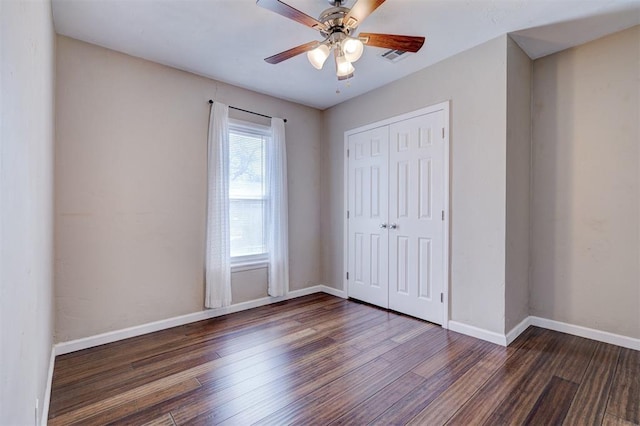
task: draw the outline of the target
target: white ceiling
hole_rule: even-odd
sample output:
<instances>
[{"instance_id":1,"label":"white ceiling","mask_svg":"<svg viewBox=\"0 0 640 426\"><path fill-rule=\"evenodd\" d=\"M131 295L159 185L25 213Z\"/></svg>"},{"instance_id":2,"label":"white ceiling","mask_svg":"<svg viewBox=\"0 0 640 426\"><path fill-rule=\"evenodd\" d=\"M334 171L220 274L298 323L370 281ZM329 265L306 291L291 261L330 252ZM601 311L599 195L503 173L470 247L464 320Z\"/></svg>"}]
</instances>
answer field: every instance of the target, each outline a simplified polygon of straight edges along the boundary
<instances>
[{"instance_id":1,"label":"white ceiling","mask_svg":"<svg viewBox=\"0 0 640 426\"><path fill-rule=\"evenodd\" d=\"M319 72L309 64L304 54L276 65L267 64L263 58L312 40L322 40L318 32L260 7L252 0L52 0L55 29L60 34L256 91L322 109L329 107L398 79L505 33L514 33L513 37L532 58L540 57L640 23L640 0L388 0L363 22L357 31L426 36L427 40L421 51L394 64L379 58L384 49L366 47L363 57L355 64L355 78L338 83L331 60ZM326 0L285 0L290 5L316 18L329 6ZM355 0L349 0L345 6L351 7Z\"/></svg>"}]
</instances>

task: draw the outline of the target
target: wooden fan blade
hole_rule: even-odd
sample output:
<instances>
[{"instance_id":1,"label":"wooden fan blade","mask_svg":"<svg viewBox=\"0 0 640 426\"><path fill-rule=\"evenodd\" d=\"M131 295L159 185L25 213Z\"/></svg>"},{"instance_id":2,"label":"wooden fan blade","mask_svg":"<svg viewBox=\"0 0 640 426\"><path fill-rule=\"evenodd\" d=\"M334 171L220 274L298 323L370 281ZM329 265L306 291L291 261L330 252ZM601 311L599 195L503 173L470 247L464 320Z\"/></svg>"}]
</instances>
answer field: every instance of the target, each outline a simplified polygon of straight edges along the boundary
<instances>
[{"instance_id":1,"label":"wooden fan blade","mask_svg":"<svg viewBox=\"0 0 640 426\"><path fill-rule=\"evenodd\" d=\"M325 30L325 25L314 18L279 0L257 0L256 3L260 6L272 11L285 17L293 20L302 24L320 31Z\"/></svg>"},{"instance_id":2,"label":"wooden fan blade","mask_svg":"<svg viewBox=\"0 0 640 426\"><path fill-rule=\"evenodd\" d=\"M425 37L411 36L388 34L366 33L360 33L358 36L365 45L399 50L416 53L424 45Z\"/></svg>"},{"instance_id":3,"label":"wooden fan blade","mask_svg":"<svg viewBox=\"0 0 640 426\"><path fill-rule=\"evenodd\" d=\"M357 0L355 4L343 19L343 25L351 29L355 28L362 23L363 20L367 17L381 5L386 0Z\"/></svg>"},{"instance_id":4,"label":"wooden fan blade","mask_svg":"<svg viewBox=\"0 0 640 426\"><path fill-rule=\"evenodd\" d=\"M285 60L289 59L298 55L304 53L313 49L320 43L316 41L314 41L301 45L295 47L264 59L268 63L273 64L277 64Z\"/></svg>"}]
</instances>

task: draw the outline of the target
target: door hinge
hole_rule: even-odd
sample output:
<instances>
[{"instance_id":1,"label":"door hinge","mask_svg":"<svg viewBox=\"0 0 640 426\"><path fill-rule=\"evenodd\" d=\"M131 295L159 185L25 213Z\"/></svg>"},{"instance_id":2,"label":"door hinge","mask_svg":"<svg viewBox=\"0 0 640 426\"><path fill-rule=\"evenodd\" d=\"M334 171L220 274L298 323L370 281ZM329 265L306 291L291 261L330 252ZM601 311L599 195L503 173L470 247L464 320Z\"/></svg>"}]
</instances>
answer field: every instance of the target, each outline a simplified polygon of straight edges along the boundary
<instances>
[{"instance_id":1,"label":"door hinge","mask_svg":"<svg viewBox=\"0 0 640 426\"><path fill-rule=\"evenodd\" d=\"M445 137L445 130L446 129L442 128L442 139L446 138Z\"/></svg>"},{"instance_id":2,"label":"door hinge","mask_svg":"<svg viewBox=\"0 0 640 426\"><path fill-rule=\"evenodd\" d=\"M445 219L445 213L443 209L442 211L441 218L443 222Z\"/></svg>"},{"instance_id":3,"label":"door hinge","mask_svg":"<svg viewBox=\"0 0 640 426\"><path fill-rule=\"evenodd\" d=\"M350 155L350 151L351 150L347 149L347 157L351 156Z\"/></svg>"},{"instance_id":4,"label":"door hinge","mask_svg":"<svg viewBox=\"0 0 640 426\"><path fill-rule=\"evenodd\" d=\"M348 209L347 211L347 219L351 218L350 217L350 213Z\"/></svg>"},{"instance_id":5,"label":"door hinge","mask_svg":"<svg viewBox=\"0 0 640 426\"><path fill-rule=\"evenodd\" d=\"M440 294L441 297L440 298L442 304L444 300L443 297L443 293Z\"/></svg>"},{"instance_id":6,"label":"door hinge","mask_svg":"<svg viewBox=\"0 0 640 426\"><path fill-rule=\"evenodd\" d=\"M349 274L350 273L346 272L346 279L349 280Z\"/></svg>"}]
</instances>

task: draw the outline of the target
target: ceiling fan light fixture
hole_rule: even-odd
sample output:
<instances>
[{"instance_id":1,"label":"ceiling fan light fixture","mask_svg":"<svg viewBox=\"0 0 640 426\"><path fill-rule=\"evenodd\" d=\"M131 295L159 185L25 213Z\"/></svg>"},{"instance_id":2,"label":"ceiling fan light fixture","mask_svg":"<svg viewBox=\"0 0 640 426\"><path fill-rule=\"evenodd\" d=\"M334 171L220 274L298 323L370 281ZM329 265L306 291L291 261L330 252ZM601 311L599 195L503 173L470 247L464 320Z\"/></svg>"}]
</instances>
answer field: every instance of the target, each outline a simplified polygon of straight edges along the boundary
<instances>
[{"instance_id":1,"label":"ceiling fan light fixture","mask_svg":"<svg viewBox=\"0 0 640 426\"><path fill-rule=\"evenodd\" d=\"M309 61L313 67L319 70L322 69L323 66L330 53L330 49L325 44L321 44L313 50L307 52L307 56Z\"/></svg>"},{"instance_id":2,"label":"ceiling fan light fixture","mask_svg":"<svg viewBox=\"0 0 640 426\"><path fill-rule=\"evenodd\" d=\"M355 38L347 38L342 44L344 55L347 61L352 63L355 62L362 56L364 48L364 44L359 39Z\"/></svg>"},{"instance_id":3,"label":"ceiling fan light fixture","mask_svg":"<svg viewBox=\"0 0 640 426\"><path fill-rule=\"evenodd\" d=\"M336 56L336 75L339 77L344 77L348 76L354 72L355 70L352 64L347 60L345 56Z\"/></svg>"}]
</instances>

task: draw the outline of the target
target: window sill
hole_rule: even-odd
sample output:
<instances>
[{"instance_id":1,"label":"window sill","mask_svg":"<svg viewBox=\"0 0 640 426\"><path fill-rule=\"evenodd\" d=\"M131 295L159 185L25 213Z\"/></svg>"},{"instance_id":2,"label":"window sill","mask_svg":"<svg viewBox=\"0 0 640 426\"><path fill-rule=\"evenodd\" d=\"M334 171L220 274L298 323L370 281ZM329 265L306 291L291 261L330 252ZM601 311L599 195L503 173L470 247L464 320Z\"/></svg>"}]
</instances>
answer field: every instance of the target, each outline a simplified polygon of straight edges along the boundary
<instances>
[{"instance_id":1,"label":"window sill","mask_svg":"<svg viewBox=\"0 0 640 426\"><path fill-rule=\"evenodd\" d=\"M231 265L231 273L253 270L260 269L264 269L268 268L268 261L264 260L254 261L241 262L235 263Z\"/></svg>"}]
</instances>

